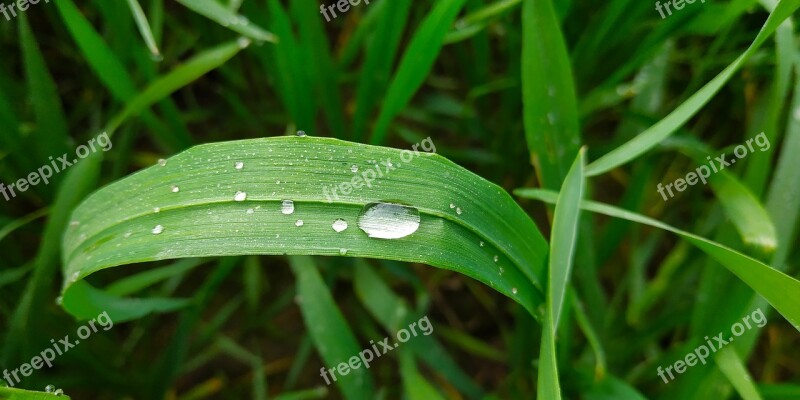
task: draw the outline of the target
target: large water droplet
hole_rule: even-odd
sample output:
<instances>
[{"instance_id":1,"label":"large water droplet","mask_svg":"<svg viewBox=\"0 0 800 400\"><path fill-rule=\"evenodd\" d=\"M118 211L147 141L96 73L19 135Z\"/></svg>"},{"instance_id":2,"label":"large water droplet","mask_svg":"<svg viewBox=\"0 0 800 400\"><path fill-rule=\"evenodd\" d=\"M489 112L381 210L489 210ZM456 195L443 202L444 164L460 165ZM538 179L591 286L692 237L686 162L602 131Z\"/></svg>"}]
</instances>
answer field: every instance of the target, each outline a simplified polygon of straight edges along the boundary
<instances>
[{"instance_id":1,"label":"large water droplet","mask_svg":"<svg viewBox=\"0 0 800 400\"><path fill-rule=\"evenodd\" d=\"M240 202L246 200L247 196L247 194L246 193L241 191L237 191L234 196L234 200L238 202Z\"/></svg>"},{"instance_id":2,"label":"large water droplet","mask_svg":"<svg viewBox=\"0 0 800 400\"><path fill-rule=\"evenodd\" d=\"M367 233L369 237L385 239L398 239L409 235L413 233L419 228L420 222L420 217L419 212L416 208L399 204L379 202L371 203L366 205L359 216L357 223L360 229Z\"/></svg>"},{"instance_id":3,"label":"large water droplet","mask_svg":"<svg viewBox=\"0 0 800 400\"><path fill-rule=\"evenodd\" d=\"M332 227L336 232L341 232L347 229L348 225L346 221L342 219L338 219L333 222Z\"/></svg>"},{"instance_id":4,"label":"large water droplet","mask_svg":"<svg viewBox=\"0 0 800 400\"><path fill-rule=\"evenodd\" d=\"M151 233L157 235L163 232L164 228L162 225L157 225L152 229Z\"/></svg>"},{"instance_id":5,"label":"large water droplet","mask_svg":"<svg viewBox=\"0 0 800 400\"><path fill-rule=\"evenodd\" d=\"M286 215L294 214L293 213L295 208L294 207L294 202L291 200L283 200L281 206L281 212Z\"/></svg>"}]
</instances>

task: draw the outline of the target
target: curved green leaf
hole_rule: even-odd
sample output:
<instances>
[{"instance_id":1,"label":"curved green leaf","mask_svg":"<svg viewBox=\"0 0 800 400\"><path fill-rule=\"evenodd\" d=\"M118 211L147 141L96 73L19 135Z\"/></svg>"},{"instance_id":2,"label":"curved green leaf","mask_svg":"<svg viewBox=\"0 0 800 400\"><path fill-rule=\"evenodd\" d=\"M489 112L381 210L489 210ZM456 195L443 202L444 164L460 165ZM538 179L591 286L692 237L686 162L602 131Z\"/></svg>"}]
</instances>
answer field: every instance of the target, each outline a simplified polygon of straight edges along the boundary
<instances>
[{"instance_id":1,"label":"curved green leaf","mask_svg":"<svg viewBox=\"0 0 800 400\"><path fill-rule=\"evenodd\" d=\"M155 165L98 190L74 211L72 227L64 234L64 308L75 314L68 301L74 282L102 269L132 263L191 257L260 254L284 254L368 257L422 263L463 273L516 300L535 316L543 298L542 286L547 245L540 232L521 208L502 189L438 155L350 143L333 139L306 137L277 137L200 145L170 158L164 165ZM419 210L420 228L406 237L391 240L371 238L358 227L359 216L366 205L376 202L403 203ZM295 210L290 216L281 212L282 200L293 200ZM347 222L349 228L337 233L331 226L338 218ZM243 201L234 201L237 191L247 194ZM373 178L366 187L361 177ZM343 189L345 182L357 184Z\"/></svg>"},{"instance_id":2,"label":"curved green leaf","mask_svg":"<svg viewBox=\"0 0 800 400\"><path fill-rule=\"evenodd\" d=\"M7 387L0 387L0 400L51 400L55 397L54 394L50 393L31 391ZM58 396L58 400L71 400L69 396L63 394Z\"/></svg>"}]
</instances>

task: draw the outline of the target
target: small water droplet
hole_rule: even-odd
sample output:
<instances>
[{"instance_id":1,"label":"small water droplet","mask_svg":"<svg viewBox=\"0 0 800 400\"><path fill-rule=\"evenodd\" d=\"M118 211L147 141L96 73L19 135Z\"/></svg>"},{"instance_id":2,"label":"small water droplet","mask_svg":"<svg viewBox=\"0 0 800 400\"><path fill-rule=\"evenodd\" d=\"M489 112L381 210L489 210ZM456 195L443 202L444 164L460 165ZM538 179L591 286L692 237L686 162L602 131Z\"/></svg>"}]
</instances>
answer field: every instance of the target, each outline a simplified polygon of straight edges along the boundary
<instances>
[{"instance_id":1,"label":"small water droplet","mask_svg":"<svg viewBox=\"0 0 800 400\"><path fill-rule=\"evenodd\" d=\"M282 182L280 180L276 180L276 184L280 184Z\"/></svg>"},{"instance_id":2,"label":"small water droplet","mask_svg":"<svg viewBox=\"0 0 800 400\"><path fill-rule=\"evenodd\" d=\"M45 388L45 392L48 393L53 393L56 389L54 385L47 385Z\"/></svg>"},{"instance_id":3,"label":"small water droplet","mask_svg":"<svg viewBox=\"0 0 800 400\"><path fill-rule=\"evenodd\" d=\"M243 37L239 37L237 40L237 45L242 49L243 49L249 46L252 42L249 38Z\"/></svg>"},{"instance_id":4,"label":"small water droplet","mask_svg":"<svg viewBox=\"0 0 800 400\"><path fill-rule=\"evenodd\" d=\"M794 111L793 116L795 120L800 121L800 107L797 107Z\"/></svg>"},{"instance_id":5,"label":"small water droplet","mask_svg":"<svg viewBox=\"0 0 800 400\"><path fill-rule=\"evenodd\" d=\"M56 389L56 390L53 394L56 396L62 396L64 393L62 389Z\"/></svg>"},{"instance_id":6,"label":"small water droplet","mask_svg":"<svg viewBox=\"0 0 800 400\"><path fill-rule=\"evenodd\" d=\"M234 196L234 200L238 202L240 202L246 200L247 196L247 194L246 193L241 191L237 191Z\"/></svg>"},{"instance_id":7,"label":"small water droplet","mask_svg":"<svg viewBox=\"0 0 800 400\"><path fill-rule=\"evenodd\" d=\"M495 263L498 262L499 258L498 255L495 255L493 258L493 259Z\"/></svg>"},{"instance_id":8,"label":"small water droplet","mask_svg":"<svg viewBox=\"0 0 800 400\"><path fill-rule=\"evenodd\" d=\"M484 247L485 245L486 244L482 241L480 241L479 245L481 246L479 247Z\"/></svg>"},{"instance_id":9,"label":"small water droplet","mask_svg":"<svg viewBox=\"0 0 800 400\"><path fill-rule=\"evenodd\" d=\"M63 296L58 296L55 301L58 306L59 304L59 306L63 304Z\"/></svg>"},{"instance_id":10,"label":"small water droplet","mask_svg":"<svg viewBox=\"0 0 800 400\"><path fill-rule=\"evenodd\" d=\"M307 135L305 131L299 130L301 131L297 131L296 135L299 137L307 137Z\"/></svg>"},{"instance_id":11,"label":"small water droplet","mask_svg":"<svg viewBox=\"0 0 800 400\"><path fill-rule=\"evenodd\" d=\"M369 237L385 239L396 239L405 237L413 233L419 228L420 222L420 217L419 212L416 208L400 204L378 202L366 204L360 215L357 222L360 229L369 235Z\"/></svg>"},{"instance_id":12,"label":"small water droplet","mask_svg":"<svg viewBox=\"0 0 800 400\"><path fill-rule=\"evenodd\" d=\"M458 208L456 208L456 212L458 215L462 214L462 211L460 207Z\"/></svg>"},{"instance_id":13,"label":"small water droplet","mask_svg":"<svg viewBox=\"0 0 800 400\"><path fill-rule=\"evenodd\" d=\"M80 277L80 273L76 271L71 276L71 280L72 282L76 282L79 278Z\"/></svg>"},{"instance_id":14,"label":"small water droplet","mask_svg":"<svg viewBox=\"0 0 800 400\"><path fill-rule=\"evenodd\" d=\"M244 163L240 161L239 161L234 164L235 168L235 169L239 170L243 169L244 165Z\"/></svg>"},{"instance_id":15,"label":"small water droplet","mask_svg":"<svg viewBox=\"0 0 800 400\"><path fill-rule=\"evenodd\" d=\"M347 229L348 225L346 221L342 219L338 219L333 222L332 227L336 232L341 232Z\"/></svg>"},{"instance_id":16,"label":"small water droplet","mask_svg":"<svg viewBox=\"0 0 800 400\"><path fill-rule=\"evenodd\" d=\"M254 209L251 208L247 210L246 213L248 214L252 214L254 213Z\"/></svg>"},{"instance_id":17,"label":"small water droplet","mask_svg":"<svg viewBox=\"0 0 800 400\"><path fill-rule=\"evenodd\" d=\"M342 248L339 250L339 254L343 256L347 254L348 250L344 248Z\"/></svg>"},{"instance_id":18,"label":"small water droplet","mask_svg":"<svg viewBox=\"0 0 800 400\"><path fill-rule=\"evenodd\" d=\"M158 207L154 207L153 210L154 213L158 213L160 212L160 208Z\"/></svg>"},{"instance_id":19,"label":"small water droplet","mask_svg":"<svg viewBox=\"0 0 800 400\"><path fill-rule=\"evenodd\" d=\"M78 221L71 221L70 224L70 226L74 228L75 227L79 226L80 224L80 222Z\"/></svg>"},{"instance_id":20,"label":"small water droplet","mask_svg":"<svg viewBox=\"0 0 800 400\"><path fill-rule=\"evenodd\" d=\"M556 120L556 117L554 113L549 113L547 114L548 122L552 125L554 125Z\"/></svg>"},{"instance_id":21,"label":"small water droplet","mask_svg":"<svg viewBox=\"0 0 800 400\"><path fill-rule=\"evenodd\" d=\"M158 161L158 165L164 167L162 166L166 166L167 162L167 160L165 159L159 159Z\"/></svg>"},{"instance_id":22,"label":"small water droplet","mask_svg":"<svg viewBox=\"0 0 800 400\"><path fill-rule=\"evenodd\" d=\"M351 166L350 171L354 173L358 172L358 166L354 164L354 165Z\"/></svg>"},{"instance_id":23,"label":"small water droplet","mask_svg":"<svg viewBox=\"0 0 800 400\"><path fill-rule=\"evenodd\" d=\"M132 232L127 232L122 236L125 238L129 238L132 234Z\"/></svg>"},{"instance_id":24,"label":"small water droplet","mask_svg":"<svg viewBox=\"0 0 800 400\"><path fill-rule=\"evenodd\" d=\"M281 206L281 212L286 215L294 214L293 213L295 209L293 200L283 200Z\"/></svg>"},{"instance_id":25,"label":"small water droplet","mask_svg":"<svg viewBox=\"0 0 800 400\"><path fill-rule=\"evenodd\" d=\"M516 288L512 288L511 290L512 294L516 294L515 295L518 293L518 289Z\"/></svg>"},{"instance_id":26,"label":"small water droplet","mask_svg":"<svg viewBox=\"0 0 800 400\"><path fill-rule=\"evenodd\" d=\"M171 186L171 190L173 193L177 193L181 190L180 189L178 186L174 185Z\"/></svg>"},{"instance_id":27,"label":"small water droplet","mask_svg":"<svg viewBox=\"0 0 800 400\"><path fill-rule=\"evenodd\" d=\"M451 204L449 205L451 209L455 208L456 207L453 203L449 203Z\"/></svg>"},{"instance_id":28,"label":"small water droplet","mask_svg":"<svg viewBox=\"0 0 800 400\"><path fill-rule=\"evenodd\" d=\"M295 222L295 226L300 227L304 225L304 224L303 220L298 220Z\"/></svg>"},{"instance_id":29,"label":"small water droplet","mask_svg":"<svg viewBox=\"0 0 800 400\"><path fill-rule=\"evenodd\" d=\"M502 275L504 273L504 269L503 267L499 267L499 275Z\"/></svg>"},{"instance_id":30,"label":"small water droplet","mask_svg":"<svg viewBox=\"0 0 800 400\"><path fill-rule=\"evenodd\" d=\"M157 235L163 232L164 228L162 225L157 225L152 229L151 233Z\"/></svg>"}]
</instances>

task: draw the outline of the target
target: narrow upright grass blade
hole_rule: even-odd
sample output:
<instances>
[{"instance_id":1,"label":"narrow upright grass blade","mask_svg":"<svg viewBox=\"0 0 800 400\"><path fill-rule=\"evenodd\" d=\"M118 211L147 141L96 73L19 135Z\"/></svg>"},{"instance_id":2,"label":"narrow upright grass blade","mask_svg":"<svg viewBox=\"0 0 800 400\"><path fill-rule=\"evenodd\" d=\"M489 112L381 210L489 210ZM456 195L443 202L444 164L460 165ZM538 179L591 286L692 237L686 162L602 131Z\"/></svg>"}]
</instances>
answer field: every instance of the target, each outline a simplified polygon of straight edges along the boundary
<instances>
[{"instance_id":1,"label":"narrow upright grass blade","mask_svg":"<svg viewBox=\"0 0 800 400\"><path fill-rule=\"evenodd\" d=\"M383 107L376 123L371 139L372 144L382 144L386 139L390 123L410 102L414 94L422 85L424 81L428 76L443 45L445 37L466 0L442 0L433 4L433 8L423 21L408 45L402 58L383 102Z\"/></svg>"},{"instance_id":2,"label":"narrow upright grass blade","mask_svg":"<svg viewBox=\"0 0 800 400\"><path fill-rule=\"evenodd\" d=\"M781 23L800 7L800 0L782 0L769 16L763 27L748 49L712 80L689 98L663 119L634 138L588 165L587 170L587 176L593 176L598 175L624 164L648 151L677 130L701 109L721 88L778 27Z\"/></svg>"},{"instance_id":3,"label":"narrow upright grass blade","mask_svg":"<svg viewBox=\"0 0 800 400\"><path fill-rule=\"evenodd\" d=\"M525 0L522 9L522 90L524 110L524 127L532 164L535 168L543 187L550 189L558 188L566 174L580 146L580 137L576 94L569 57L557 18L550 0Z\"/></svg>"},{"instance_id":4,"label":"narrow upright grass blade","mask_svg":"<svg viewBox=\"0 0 800 400\"><path fill-rule=\"evenodd\" d=\"M295 256L290 258L290 265L297 279L298 304L302 312L305 324L316 347L326 365L321 366L326 370L330 368L333 372L325 371L328 382L337 384L346 399L374 399L374 383L370 370L363 365L359 368L351 369L347 375L339 375L341 370L337 370L337 365L343 363L347 364L351 357L357 358L362 349L370 347L360 345L334 300L328 288L325 284L310 257L304 256Z\"/></svg>"},{"instance_id":5,"label":"narrow upright grass blade","mask_svg":"<svg viewBox=\"0 0 800 400\"><path fill-rule=\"evenodd\" d=\"M382 5L378 19L376 30L373 37L367 42L364 63L362 67L356 91L356 106L353 118L353 133L356 141L362 141L367 130L367 123L380 97L385 92L403 33L405 29L411 7L411 0L396 0Z\"/></svg>"},{"instance_id":6,"label":"narrow upright grass blade","mask_svg":"<svg viewBox=\"0 0 800 400\"><path fill-rule=\"evenodd\" d=\"M161 55L149 23L145 14L138 0L127 0L128 3L140 33L153 57L157 59L161 59Z\"/></svg>"},{"instance_id":7,"label":"narrow upright grass blade","mask_svg":"<svg viewBox=\"0 0 800 400\"><path fill-rule=\"evenodd\" d=\"M38 145L34 147L42 161L46 163L49 157L56 157L67 151L67 145L69 137L67 123L55 82L47 69L44 58L34 37L25 14L19 16L19 32L27 84L30 92L30 97L37 124L36 133L36 141Z\"/></svg>"},{"instance_id":8,"label":"narrow upright grass blade","mask_svg":"<svg viewBox=\"0 0 800 400\"><path fill-rule=\"evenodd\" d=\"M578 228L580 212L580 202L583 197L585 182L583 171L585 160L585 149L581 149L578 154L564 181L556 203L554 214L550 245L546 307L540 351L540 357L538 381L538 398L545 399L561 399L555 343L556 333L560 316L565 298L577 242Z\"/></svg>"},{"instance_id":9,"label":"narrow upright grass blade","mask_svg":"<svg viewBox=\"0 0 800 400\"><path fill-rule=\"evenodd\" d=\"M756 387L751 376L749 374L743 361L736 352L735 348L731 347L726 347L719 350L715 356L715 360L720 370L726 377L734 387L743 400L763 400Z\"/></svg>"}]
</instances>

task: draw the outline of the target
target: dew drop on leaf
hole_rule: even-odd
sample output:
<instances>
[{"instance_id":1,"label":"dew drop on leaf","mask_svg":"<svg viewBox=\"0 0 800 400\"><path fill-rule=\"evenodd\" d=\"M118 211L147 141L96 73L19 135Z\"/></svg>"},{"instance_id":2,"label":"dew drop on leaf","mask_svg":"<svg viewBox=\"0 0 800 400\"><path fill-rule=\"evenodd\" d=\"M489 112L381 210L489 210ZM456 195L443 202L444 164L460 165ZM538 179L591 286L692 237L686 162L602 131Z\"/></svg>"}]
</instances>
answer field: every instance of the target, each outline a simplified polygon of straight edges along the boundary
<instances>
[{"instance_id":1,"label":"dew drop on leaf","mask_svg":"<svg viewBox=\"0 0 800 400\"><path fill-rule=\"evenodd\" d=\"M333 222L332 227L336 232L341 232L347 229L349 227L348 226L347 222L342 219L338 219Z\"/></svg>"},{"instance_id":2,"label":"dew drop on leaf","mask_svg":"<svg viewBox=\"0 0 800 400\"><path fill-rule=\"evenodd\" d=\"M295 224L298 227L300 227L304 225L304 224L303 220L297 220Z\"/></svg>"},{"instance_id":3,"label":"dew drop on leaf","mask_svg":"<svg viewBox=\"0 0 800 400\"><path fill-rule=\"evenodd\" d=\"M244 165L244 163L240 161L239 161L235 163L234 166L236 170L240 170L243 169Z\"/></svg>"},{"instance_id":4,"label":"dew drop on leaf","mask_svg":"<svg viewBox=\"0 0 800 400\"><path fill-rule=\"evenodd\" d=\"M165 228L161 225L157 225L152 229L151 233L156 235L162 233L164 229Z\"/></svg>"},{"instance_id":5,"label":"dew drop on leaf","mask_svg":"<svg viewBox=\"0 0 800 400\"><path fill-rule=\"evenodd\" d=\"M366 205L359 216L357 221L359 228L373 238L390 239L396 239L405 237L413 233L419 228L420 222L420 217L418 209L406 205L381 202L375 202Z\"/></svg>"},{"instance_id":6,"label":"dew drop on leaf","mask_svg":"<svg viewBox=\"0 0 800 400\"><path fill-rule=\"evenodd\" d=\"M237 191L234 196L234 200L238 202L240 202L246 200L247 196L247 194L246 193L241 191Z\"/></svg>"},{"instance_id":7,"label":"dew drop on leaf","mask_svg":"<svg viewBox=\"0 0 800 400\"><path fill-rule=\"evenodd\" d=\"M283 200L281 206L281 212L286 215L289 215L294 213L294 202L291 200Z\"/></svg>"}]
</instances>

